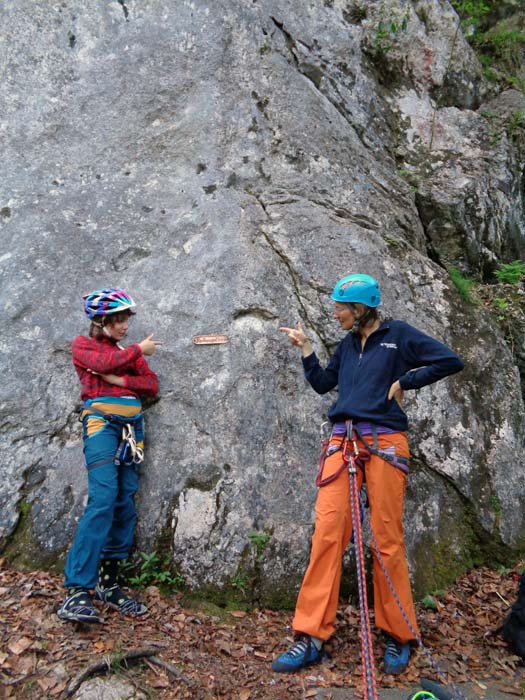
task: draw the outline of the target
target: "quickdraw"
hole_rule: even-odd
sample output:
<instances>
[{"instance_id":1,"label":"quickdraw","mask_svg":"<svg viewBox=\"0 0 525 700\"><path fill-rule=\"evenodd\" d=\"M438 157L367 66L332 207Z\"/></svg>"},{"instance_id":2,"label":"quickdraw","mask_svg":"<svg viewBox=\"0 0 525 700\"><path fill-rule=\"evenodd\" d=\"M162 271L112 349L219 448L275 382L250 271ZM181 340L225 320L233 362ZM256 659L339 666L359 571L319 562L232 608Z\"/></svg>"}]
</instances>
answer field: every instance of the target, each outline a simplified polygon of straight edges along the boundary
<instances>
[{"instance_id":1,"label":"quickdraw","mask_svg":"<svg viewBox=\"0 0 525 700\"><path fill-rule=\"evenodd\" d=\"M144 449L138 446L135 437L135 431L133 427L130 423L125 423L122 427L122 435L120 444L115 457L115 464L130 466L133 464L138 465L144 461Z\"/></svg>"}]
</instances>

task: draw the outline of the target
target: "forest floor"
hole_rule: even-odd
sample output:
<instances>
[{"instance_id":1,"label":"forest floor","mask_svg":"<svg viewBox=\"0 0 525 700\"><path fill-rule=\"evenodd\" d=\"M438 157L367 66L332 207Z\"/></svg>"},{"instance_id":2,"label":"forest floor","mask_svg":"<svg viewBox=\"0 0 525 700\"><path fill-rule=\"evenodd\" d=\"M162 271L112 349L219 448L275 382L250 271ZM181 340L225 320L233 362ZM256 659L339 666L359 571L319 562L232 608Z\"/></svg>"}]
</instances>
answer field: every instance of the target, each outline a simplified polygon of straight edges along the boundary
<instances>
[{"instance_id":1,"label":"forest floor","mask_svg":"<svg viewBox=\"0 0 525 700\"><path fill-rule=\"evenodd\" d=\"M337 618L337 631L328 646L330 657L321 664L291 675L273 673L270 661L292 642L291 615L266 609L248 611L215 609L205 604L183 605L183 594L165 596L153 585L139 595L149 605L149 613L131 620L105 608L103 624L89 626L61 621L56 614L64 592L60 576L40 571L22 572L0 559L0 698L42 699L72 697L81 680L102 673L119 674L143 691L146 698L208 700L293 700L322 697L340 696L337 689L352 688L354 697L359 697L361 676L358 609L342 601ZM430 651L432 663L448 674L455 684L470 683L479 697L490 700L489 686L516 697L525 698L525 675L521 660L512 654L496 631L516 598L517 582L512 572L499 572L479 567L461 577L448 589L416 607L423 641ZM374 641L379 688L408 688L417 688L420 677L437 678L427 653L420 649L412 654L408 670L398 678L381 674L382 639L377 635Z\"/></svg>"}]
</instances>

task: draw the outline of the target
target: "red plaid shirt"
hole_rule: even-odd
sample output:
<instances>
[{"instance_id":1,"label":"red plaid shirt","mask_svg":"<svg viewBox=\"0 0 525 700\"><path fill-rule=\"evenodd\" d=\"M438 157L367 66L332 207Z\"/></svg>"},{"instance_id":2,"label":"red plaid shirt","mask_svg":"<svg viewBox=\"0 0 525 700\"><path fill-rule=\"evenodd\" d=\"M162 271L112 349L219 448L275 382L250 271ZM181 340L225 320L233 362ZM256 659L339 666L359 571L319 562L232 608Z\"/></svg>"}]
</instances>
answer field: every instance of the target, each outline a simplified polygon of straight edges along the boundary
<instances>
[{"instance_id":1,"label":"red plaid shirt","mask_svg":"<svg viewBox=\"0 0 525 700\"><path fill-rule=\"evenodd\" d=\"M140 399L140 395L153 396L157 393L159 388L157 375L150 369L142 354L142 350L138 344L134 344L122 349L113 341L106 337L100 339L78 336L72 343L73 362L81 383L81 399L85 400L105 396L135 396ZM119 386L107 383L99 375L102 374L114 374L124 378L124 386ZM87 369L99 373L94 374Z\"/></svg>"}]
</instances>

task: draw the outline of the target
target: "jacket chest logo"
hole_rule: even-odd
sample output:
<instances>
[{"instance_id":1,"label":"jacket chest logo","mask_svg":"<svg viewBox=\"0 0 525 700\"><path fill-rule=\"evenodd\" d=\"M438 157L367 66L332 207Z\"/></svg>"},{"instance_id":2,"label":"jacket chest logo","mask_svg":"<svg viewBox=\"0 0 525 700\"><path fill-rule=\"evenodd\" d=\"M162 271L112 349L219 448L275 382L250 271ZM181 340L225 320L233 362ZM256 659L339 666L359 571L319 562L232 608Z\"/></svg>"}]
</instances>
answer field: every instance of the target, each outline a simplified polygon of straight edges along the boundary
<instances>
[{"instance_id":1,"label":"jacket chest logo","mask_svg":"<svg viewBox=\"0 0 525 700\"><path fill-rule=\"evenodd\" d=\"M380 342L380 347L384 347L388 349L393 349L397 350L397 344L395 343L382 342L381 344Z\"/></svg>"}]
</instances>

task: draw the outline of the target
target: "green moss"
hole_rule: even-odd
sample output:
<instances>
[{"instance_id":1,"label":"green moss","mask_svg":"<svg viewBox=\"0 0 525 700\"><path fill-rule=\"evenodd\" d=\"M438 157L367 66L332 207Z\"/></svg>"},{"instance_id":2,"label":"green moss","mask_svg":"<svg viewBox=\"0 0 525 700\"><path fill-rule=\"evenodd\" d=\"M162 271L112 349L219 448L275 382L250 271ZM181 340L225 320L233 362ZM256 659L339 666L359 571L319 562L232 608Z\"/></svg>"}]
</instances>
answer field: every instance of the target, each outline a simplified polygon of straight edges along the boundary
<instances>
[{"instance_id":1,"label":"green moss","mask_svg":"<svg viewBox=\"0 0 525 700\"><path fill-rule=\"evenodd\" d=\"M5 543L2 549L2 554L13 564L24 567L31 563L32 558L28 555L32 548L32 531L30 515L32 504L23 498L18 505L19 517L14 530Z\"/></svg>"},{"instance_id":2,"label":"green moss","mask_svg":"<svg viewBox=\"0 0 525 700\"><path fill-rule=\"evenodd\" d=\"M221 586L217 585L205 585L196 590L184 592L183 605L192 608L197 608L205 611L214 610L213 614L224 615L230 610L248 610L261 607L278 610L292 610L295 606L297 594L303 577L303 572L295 576L290 576L277 584L271 579L262 575L258 568L251 568L249 564L251 553L247 550L237 570L227 583Z\"/></svg>"},{"instance_id":3,"label":"green moss","mask_svg":"<svg viewBox=\"0 0 525 700\"><path fill-rule=\"evenodd\" d=\"M13 532L2 545L1 553L10 563L23 570L32 570L43 568L53 571L58 571L62 569L63 559L57 556L56 552L46 553L34 535L31 516L32 503L24 498L18 502L19 519Z\"/></svg>"},{"instance_id":4,"label":"green moss","mask_svg":"<svg viewBox=\"0 0 525 700\"><path fill-rule=\"evenodd\" d=\"M290 576L283 582L278 585L271 581L265 580L261 582L260 591L260 600L259 605L274 610L293 610L296 604L297 596L304 574L303 572L295 576Z\"/></svg>"},{"instance_id":5,"label":"green moss","mask_svg":"<svg viewBox=\"0 0 525 700\"><path fill-rule=\"evenodd\" d=\"M470 551L470 545L461 540L464 536L469 542L472 534L466 529L458 528L452 536L441 535L437 543L433 541L431 535L424 535L418 541L414 557L417 562L413 576L413 590L416 600L424 599L428 592L440 587L445 587L452 583L459 575L474 566L474 560Z\"/></svg>"},{"instance_id":6,"label":"green moss","mask_svg":"<svg viewBox=\"0 0 525 700\"><path fill-rule=\"evenodd\" d=\"M417 565L413 577L413 588L416 599L422 599L430 592L450 585L455 579L466 571L478 566L488 566L492 568L504 565L511 560L519 559L522 554L523 542L512 549L504 544L500 537L497 525L497 516L493 533L489 533L482 528L471 504L465 501L463 505L463 517L441 517L437 542L430 534L422 536L418 541L414 555Z\"/></svg>"},{"instance_id":7,"label":"green moss","mask_svg":"<svg viewBox=\"0 0 525 700\"><path fill-rule=\"evenodd\" d=\"M184 485L184 490L193 489L205 492L208 492L213 490L223 475L222 470L216 465L203 465L201 466L195 466L193 473L186 481Z\"/></svg>"},{"instance_id":8,"label":"green moss","mask_svg":"<svg viewBox=\"0 0 525 700\"><path fill-rule=\"evenodd\" d=\"M202 586L197 590L185 591L182 600L184 607L201 610L209 614L225 615L228 611L236 609L246 610L251 608L250 604L243 593L229 584L225 586L209 585Z\"/></svg>"}]
</instances>

